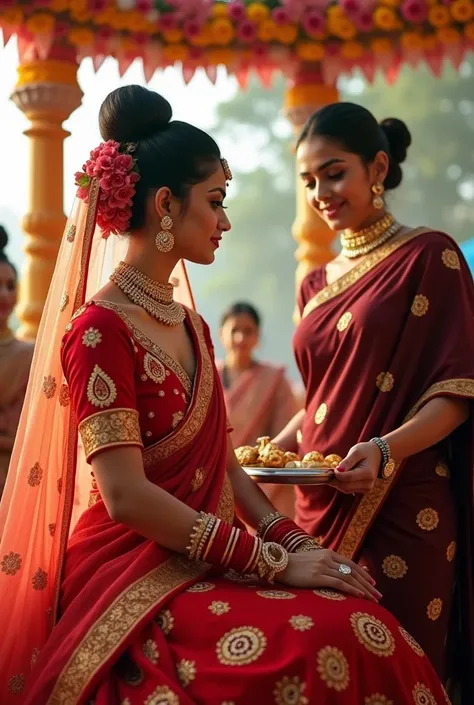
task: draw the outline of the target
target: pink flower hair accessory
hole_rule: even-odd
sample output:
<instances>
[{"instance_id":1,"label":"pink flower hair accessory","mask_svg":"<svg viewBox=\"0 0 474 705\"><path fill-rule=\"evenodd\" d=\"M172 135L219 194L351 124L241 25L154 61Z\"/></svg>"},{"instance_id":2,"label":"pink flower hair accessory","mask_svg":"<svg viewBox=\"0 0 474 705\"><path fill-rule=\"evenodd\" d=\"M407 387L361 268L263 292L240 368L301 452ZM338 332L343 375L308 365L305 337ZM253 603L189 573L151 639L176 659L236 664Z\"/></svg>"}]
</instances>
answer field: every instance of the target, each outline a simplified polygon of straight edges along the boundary
<instances>
[{"instance_id":1,"label":"pink flower hair accessory","mask_svg":"<svg viewBox=\"0 0 474 705\"><path fill-rule=\"evenodd\" d=\"M112 234L120 234L128 230L132 213L131 207L136 190L135 185L140 178L137 166L137 160L132 157L135 146L131 144L122 144L113 140L109 140L91 151L89 160L83 165L82 170L75 173L75 182L78 187L77 196L88 204L91 181L96 178L100 186L100 193L97 210L97 223L101 229L103 238L107 238Z\"/></svg>"}]
</instances>

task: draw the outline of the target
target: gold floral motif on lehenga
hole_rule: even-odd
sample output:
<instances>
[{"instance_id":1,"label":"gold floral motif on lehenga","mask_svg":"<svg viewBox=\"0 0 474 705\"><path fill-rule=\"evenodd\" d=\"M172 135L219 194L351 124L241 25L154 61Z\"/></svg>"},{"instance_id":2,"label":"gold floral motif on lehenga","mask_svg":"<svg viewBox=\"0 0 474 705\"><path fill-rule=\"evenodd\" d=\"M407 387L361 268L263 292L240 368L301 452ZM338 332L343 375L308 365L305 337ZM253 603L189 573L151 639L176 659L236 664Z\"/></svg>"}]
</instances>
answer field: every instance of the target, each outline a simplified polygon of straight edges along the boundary
<instances>
[{"instance_id":1,"label":"gold floral motif on lehenga","mask_svg":"<svg viewBox=\"0 0 474 705\"><path fill-rule=\"evenodd\" d=\"M201 581L203 582L198 582L186 589L187 592L196 593L200 593L207 592L212 590L216 587L214 583L207 582Z\"/></svg>"},{"instance_id":2,"label":"gold floral motif on lehenga","mask_svg":"<svg viewBox=\"0 0 474 705\"><path fill-rule=\"evenodd\" d=\"M411 308L411 313L417 317L422 317L428 312L429 306L429 299L425 296L421 294L417 294L414 298Z\"/></svg>"},{"instance_id":3,"label":"gold floral motif on lehenga","mask_svg":"<svg viewBox=\"0 0 474 705\"><path fill-rule=\"evenodd\" d=\"M414 705L437 705L437 701L427 686L422 683L418 682L415 686L412 692L413 695Z\"/></svg>"},{"instance_id":4,"label":"gold floral motif on lehenga","mask_svg":"<svg viewBox=\"0 0 474 705\"><path fill-rule=\"evenodd\" d=\"M169 635L174 626L174 618L169 609L163 609L157 616L155 620L160 629L162 630L165 636Z\"/></svg>"},{"instance_id":5,"label":"gold floral motif on lehenga","mask_svg":"<svg viewBox=\"0 0 474 705\"><path fill-rule=\"evenodd\" d=\"M109 407L115 400L117 396L116 385L109 375L108 375L97 365L95 365L88 382L87 387L87 397L89 401L93 406L101 408Z\"/></svg>"},{"instance_id":6,"label":"gold floral motif on lehenga","mask_svg":"<svg viewBox=\"0 0 474 705\"><path fill-rule=\"evenodd\" d=\"M285 591L279 590L274 590L268 589L270 590L258 590L257 593L260 597L268 599L281 600L288 600L296 598L296 594Z\"/></svg>"},{"instance_id":7,"label":"gold floral motif on lehenga","mask_svg":"<svg viewBox=\"0 0 474 705\"><path fill-rule=\"evenodd\" d=\"M297 676L292 677L284 676L281 680L276 683L273 693L275 698L276 705L308 705L309 701L307 697L304 694L307 685Z\"/></svg>"},{"instance_id":8,"label":"gold floral motif on lehenga","mask_svg":"<svg viewBox=\"0 0 474 705\"><path fill-rule=\"evenodd\" d=\"M43 475L43 470L37 461L30 470L29 472L27 481L29 486L34 487L39 486L41 482Z\"/></svg>"},{"instance_id":9,"label":"gold floral motif on lehenga","mask_svg":"<svg viewBox=\"0 0 474 705\"><path fill-rule=\"evenodd\" d=\"M376 693L372 695L365 697L364 701L364 705L394 705L393 701L388 699L387 697L380 693Z\"/></svg>"},{"instance_id":10,"label":"gold floral motif on lehenga","mask_svg":"<svg viewBox=\"0 0 474 705\"><path fill-rule=\"evenodd\" d=\"M308 616L302 615L293 615L289 620L290 625L297 631L302 631L300 632L306 631L310 629L314 626L314 622L312 618Z\"/></svg>"},{"instance_id":11,"label":"gold floral motif on lehenga","mask_svg":"<svg viewBox=\"0 0 474 705\"><path fill-rule=\"evenodd\" d=\"M353 316L351 312L348 311L343 314L339 319L336 326L338 331L342 332L347 329L352 320Z\"/></svg>"},{"instance_id":12,"label":"gold floral motif on lehenga","mask_svg":"<svg viewBox=\"0 0 474 705\"><path fill-rule=\"evenodd\" d=\"M50 375L44 377L42 389L47 399L51 399L54 396L57 386L55 378Z\"/></svg>"},{"instance_id":13,"label":"gold floral motif on lehenga","mask_svg":"<svg viewBox=\"0 0 474 705\"><path fill-rule=\"evenodd\" d=\"M384 393L390 392L393 388L395 383L394 376L389 372L381 372L376 379L376 385L379 390Z\"/></svg>"},{"instance_id":14,"label":"gold floral motif on lehenga","mask_svg":"<svg viewBox=\"0 0 474 705\"><path fill-rule=\"evenodd\" d=\"M339 692L344 690L348 687L350 678L349 665L347 660L341 650L332 646L326 646L319 650L317 657L317 667L320 677L326 684L330 688L334 689Z\"/></svg>"},{"instance_id":15,"label":"gold floral motif on lehenga","mask_svg":"<svg viewBox=\"0 0 474 705\"><path fill-rule=\"evenodd\" d=\"M435 621L440 617L443 605L443 601L439 598L435 598L430 601L427 607L427 615L430 620Z\"/></svg>"},{"instance_id":16,"label":"gold floral motif on lehenga","mask_svg":"<svg viewBox=\"0 0 474 705\"><path fill-rule=\"evenodd\" d=\"M247 665L253 662L259 658L266 648L267 640L264 634L260 629L250 626L244 626L235 628L226 633L218 642L216 646L216 651L219 662L224 665L235 666Z\"/></svg>"},{"instance_id":17,"label":"gold floral motif on lehenga","mask_svg":"<svg viewBox=\"0 0 474 705\"><path fill-rule=\"evenodd\" d=\"M456 551L456 543L455 541L451 541L447 548L446 555L448 561L450 562L454 559Z\"/></svg>"},{"instance_id":18,"label":"gold floral motif on lehenga","mask_svg":"<svg viewBox=\"0 0 474 705\"><path fill-rule=\"evenodd\" d=\"M208 607L209 611L213 614L217 616L221 616L227 613L231 610L230 604L228 602L220 601L213 601Z\"/></svg>"},{"instance_id":19,"label":"gold floral motif on lehenga","mask_svg":"<svg viewBox=\"0 0 474 705\"><path fill-rule=\"evenodd\" d=\"M142 649L145 656L149 661L155 665L158 663L159 657L159 653L158 648L156 643L153 639L149 639L143 644Z\"/></svg>"},{"instance_id":20,"label":"gold floral motif on lehenga","mask_svg":"<svg viewBox=\"0 0 474 705\"><path fill-rule=\"evenodd\" d=\"M353 630L360 643L377 656L387 657L393 655L395 648L395 643L394 638L390 630L378 619L366 613L357 612L352 614L350 619Z\"/></svg>"},{"instance_id":21,"label":"gold floral motif on lehenga","mask_svg":"<svg viewBox=\"0 0 474 705\"><path fill-rule=\"evenodd\" d=\"M89 459L97 450L114 446L133 445L143 446L139 425L138 412L133 409L121 408L99 412L83 420L79 425L79 430L84 448L85 456Z\"/></svg>"},{"instance_id":22,"label":"gold floral motif on lehenga","mask_svg":"<svg viewBox=\"0 0 474 705\"><path fill-rule=\"evenodd\" d=\"M193 492L197 491L204 484L207 474L207 470L202 467L197 468L191 481L191 487Z\"/></svg>"},{"instance_id":23,"label":"gold floral motif on lehenga","mask_svg":"<svg viewBox=\"0 0 474 705\"><path fill-rule=\"evenodd\" d=\"M164 686L159 686L144 700L144 705L180 705L180 701L178 696L167 686L163 685Z\"/></svg>"},{"instance_id":24,"label":"gold floral motif on lehenga","mask_svg":"<svg viewBox=\"0 0 474 705\"><path fill-rule=\"evenodd\" d=\"M161 384L165 381L166 377L165 367L161 361L154 356L148 352L146 352L144 358L143 365L144 363L144 369L147 377L157 384Z\"/></svg>"},{"instance_id":25,"label":"gold floral motif on lehenga","mask_svg":"<svg viewBox=\"0 0 474 705\"><path fill-rule=\"evenodd\" d=\"M48 578L47 572L40 568L38 568L34 575L32 579L32 586L34 590L40 591L44 590L47 586Z\"/></svg>"},{"instance_id":26,"label":"gold floral motif on lehenga","mask_svg":"<svg viewBox=\"0 0 474 705\"><path fill-rule=\"evenodd\" d=\"M9 576L13 576L21 569L22 561L20 554L11 551L4 555L1 562L1 572L2 572Z\"/></svg>"},{"instance_id":27,"label":"gold floral motif on lehenga","mask_svg":"<svg viewBox=\"0 0 474 705\"><path fill-rule=\"evenodd\" d=\"M360 500L347 529L337 550L340 555L353 559L367 530L395 480L402 465L398 465L395 472L387 479L377 479L373 490ZM412 408L403 421L405 423L415 416L419 409L431 399L441 395L447 394L464 398L474 398L474 380L463 378L446 380L432 385L420 398Z\"/></svg>"},{"instance_id":28,"label":"gold floral motif on lehenga","mask_svg":"<svg viewBox=\"0 0 474 705\"><path fill-rule=\"evenodd\" d=\"M23 691L26 682L24 674L19 674L13 676L9 679L8 686L9 691L13 694L17 694Z\"/></svg>"},{"instance_id":29,"label":"gold floral motif on lehenga","mask_svg":"<svg viewBox=\"0 0 474 705\"><path fill-rule=\"evenodd\" d=\"M183 687L187 687L196 677L197 671L195 661L187 659L182 659L177 665L177 672L178 678L180 682Z\"/></svg>"},{"instance_id":30,"label":"gold floral motif on lehenga","mask_svg":"<svg viewBox=\"0 0 474 705\"><path fill-rule=\"evenodd\" d=\"M393 555L389 555L383 560L382 565L382 569L384 573L388 577L392 579L399 579L404 577L408 570L407 563L399 556Z\"/></svg>"},{"instance_id":31,"label":"gold floral motif on lehenga","mask_svg":"<svg viewBox=\"0 0 474 705\"><path fill-rule=\"evenodd\" d=\"M448 465L443 461L439 461L437 465L436 466L435 471L438 476L448 478L450 477L450 473Z\"/></svg>"},{"instance_id":32,"label":"gold floral motif on lehenga","mask_svg":"<svg viewBox=\"0 0 474 705\"><path fill-rule=\"evenodd\" d=\"M425 656L423 649L413 637L401 626L399 626L400 633L407 643L408 643L415 653L421 657Z\"/></svg>"},{"instance_id":33,"label":"gold floral motif on lehenga","mask_svg":"<svg viewBox=\"0 0 474 705\"><path fill-rule=\"evenodd\" d=\"M45 705L74 705L79 699L90 680L100 667L130 634L136 625L153 607L161 602L181 585L204 574L208 567L204 564L191 561L181 556L174 556L137 581L123 592L121 596L111 604L91 628L71 657L58 678L51 696Z\"/></svg>"},{"instance_id":34,"label":"gold floral motif on lehenga","mask_svg":"<svg viewBox=\"0 0 474 705\"><path fill-rule=\"evenodd\" d=\"M420 511L419 511L416 518L416 522L421 529L425 531L431 531L435 529L439 523L439 515L437 511L431 508L426 508Z\"/></svg>"},{"instance_id":35,"label":"gold floral motif on lehenga","mask_svg":"<svg viewBox=\"0 0 474 705\"><path fill-rule=\"evenodd\" d=\"M329 589L325 588L321 588L319 589L313 590L314 594L327 599L338 601L346 600L347 599L345 595L334 590Z\"/></svg>"}]
</instances>

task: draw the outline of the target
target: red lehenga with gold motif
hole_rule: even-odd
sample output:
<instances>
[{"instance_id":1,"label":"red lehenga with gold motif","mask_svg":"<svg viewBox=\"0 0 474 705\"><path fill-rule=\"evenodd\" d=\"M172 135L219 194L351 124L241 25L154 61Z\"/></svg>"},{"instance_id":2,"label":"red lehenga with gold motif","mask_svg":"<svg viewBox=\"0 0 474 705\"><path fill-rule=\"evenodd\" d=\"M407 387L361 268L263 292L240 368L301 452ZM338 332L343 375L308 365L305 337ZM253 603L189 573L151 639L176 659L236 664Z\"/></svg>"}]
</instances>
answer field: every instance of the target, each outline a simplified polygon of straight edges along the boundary
<instances>
[{"instance_id":1,"label":"red lehenga with gold motif","mask_svg":"<svg viewBox=\"0 0 474 705\"><path fill-rule=\"evenodd\" d=\"M302 283L299 302L302 319L294 337L295 355L307 389L306 412L302 426L301 453L314 449L346 455L354 444L391 432L414 416L427 402L439 396L474 399L474 289L471 274L455 242L446 235L420 227L383 246L362 259L346 274L328 286L324 267L310 273ZM405 460L388 480L377 479L374 490L364 496L346 495L330 487L299 487L296 494L296 522L328 547L369 567L383 596L381 601L424 648L441 677L463 682L463 704L474 703L474 517L473 508L474 418L471 411L470 419L441 443Z\"/></svg>"},{"instance_id":2,"label":"red lehenga with gold motif","mask_svg":"<svg viewBox=\"0 0 474 705\"><path fill-rule=\"evenodd\" d=\"M91 478L91 500L69 540L61 585L59 618L33 668L25 691L17 700L25 705L264 705L437 705L448 700L425 654L408 633L381 606L330 591L285 589L257 582L257 577L223 573L174 553L111 520ZM72 402L87 458L109 447L141 445L147 478L195 509L213 512L229 522L234 521L233 495L226 469L226 412L208 328L197 314L188 310L186 323L196 351L197 369L193 383L174 360L142 334L116 305L90 301L72 320L63 341L62 360Z\"/></svg>"}]
</instances>

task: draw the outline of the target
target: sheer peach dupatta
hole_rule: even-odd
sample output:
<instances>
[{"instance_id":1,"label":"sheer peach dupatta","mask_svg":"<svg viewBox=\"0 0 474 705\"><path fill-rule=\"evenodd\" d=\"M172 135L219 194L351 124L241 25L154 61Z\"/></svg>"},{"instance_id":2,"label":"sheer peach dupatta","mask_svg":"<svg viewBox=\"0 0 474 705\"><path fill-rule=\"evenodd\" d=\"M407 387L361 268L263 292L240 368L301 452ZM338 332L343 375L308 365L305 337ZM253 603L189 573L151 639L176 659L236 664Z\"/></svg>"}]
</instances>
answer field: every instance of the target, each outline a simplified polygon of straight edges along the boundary
<instances>
[{"instance_id":1,"label":"sheer peach dupatta","mask_svg":"<svg viewBox=\"0 0 474 705\"><path fill-rule=\"evenodd\" d=\"M55 624L63 560L68 537L78 518L87 506L90 486L90 470L78 445L77 425L69 403L69 393L63 377L60 359L61 339L74 312L100 288L126 251L128 239L112 236L105 240L95 221L100 188L95 180L91 185L89 204L77 199L67 223L39 330L29 382L0 511L0 622L2 629L2 646L0 650L0 702L4 705L18 703L31 667ZM173 273L176 299L192 309L194 304L184 264L180 262Z\"/></svg>"}]
</instances>

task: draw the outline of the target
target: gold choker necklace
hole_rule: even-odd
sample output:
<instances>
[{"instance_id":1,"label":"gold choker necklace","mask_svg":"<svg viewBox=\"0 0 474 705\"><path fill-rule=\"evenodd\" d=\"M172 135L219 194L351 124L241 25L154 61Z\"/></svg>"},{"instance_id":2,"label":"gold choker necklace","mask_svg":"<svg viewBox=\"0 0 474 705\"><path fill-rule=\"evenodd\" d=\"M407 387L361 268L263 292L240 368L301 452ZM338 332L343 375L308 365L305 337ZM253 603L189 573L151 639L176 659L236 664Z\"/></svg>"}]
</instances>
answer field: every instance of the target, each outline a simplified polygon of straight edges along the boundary
<instances>
[{"instance_id":1,"label":"gold choker necklace","mask_svg":"<svg viewBox=\"0 0 474 705\"><path fill-rule=\"evenodd\" d=\"M341 243L342 247L341 254L348 258L356 258L365 255L385 243L399 231L402 227L394 218L391 214L387 214L371 226L361 231L354 233L350 233L344 232L341 236Z\"/></svg>"},{"instance_id":2,"label":"gold choker necklace","mask_svg":"<svg viewBox=\"0 0 474 705\"><path fill-rule=\"evenodd\" d=\"M122 261L110 277L111 281L129 298L131 302L141 307L157 320L170 327L180 325L184 320L186 316L185 310L182 305L173 300L173 285L156 282L131 265Z\"/></svg>"}]
</instances>

